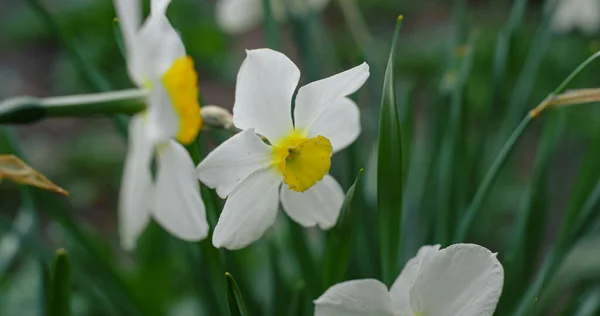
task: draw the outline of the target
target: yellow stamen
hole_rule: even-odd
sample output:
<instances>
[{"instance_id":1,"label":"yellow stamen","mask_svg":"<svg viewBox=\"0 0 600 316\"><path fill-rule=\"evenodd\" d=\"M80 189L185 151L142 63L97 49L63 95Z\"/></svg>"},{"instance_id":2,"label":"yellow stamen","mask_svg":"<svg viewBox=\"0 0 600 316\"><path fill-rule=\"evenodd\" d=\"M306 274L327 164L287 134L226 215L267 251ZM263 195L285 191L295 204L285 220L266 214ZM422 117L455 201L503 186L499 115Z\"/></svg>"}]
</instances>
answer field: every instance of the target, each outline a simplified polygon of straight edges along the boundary
<instances>
[{"instance_id":1,"label":"yellow stamen","mask_svg":"<svg viewBox=\"0 0 600 316\"><path fill-rule=\"evenodd\" d=\"M321 135L310 139L295 133L292 136L288 137L273 147L274 165L281 171L284 181L290 189L299 192L303 192L321 180L329 172L331 160L332 148L330 141Z\"/></svg>"},{"instance_id":2,"label":"yellow stamen","mask_svg":"<svg viewBox=\"0 0 600 316\"><path fill-rule=\"evenodd\" d=\"M176 60L168 71L163 76L162 81L165 88L168 93L177 115L179 119L179 127L176 139L183 144L188 144L194 141L203 124L203 120L200 111L200 106L198 100L198 93L197 74L195 70L193 60L188 56L184 56Z\"/></svg>"}]
</instances>

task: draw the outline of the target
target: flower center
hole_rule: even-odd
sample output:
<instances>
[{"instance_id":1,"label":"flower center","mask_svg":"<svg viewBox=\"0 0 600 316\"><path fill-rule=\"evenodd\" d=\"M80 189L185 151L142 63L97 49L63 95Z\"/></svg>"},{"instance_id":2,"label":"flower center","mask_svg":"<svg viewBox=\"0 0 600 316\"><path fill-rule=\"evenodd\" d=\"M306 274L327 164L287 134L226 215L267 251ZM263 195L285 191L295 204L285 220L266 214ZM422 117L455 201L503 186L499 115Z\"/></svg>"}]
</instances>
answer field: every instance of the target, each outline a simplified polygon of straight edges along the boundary
<instances>
[{"instance_id":1,"label":"flower center","mask_svg":"<svg viewBox=\"0 0 600 316\"><path fill-rule=\"evenodd\" d=\"M301 192L305 191L321 180L328 172L330 168L332 150L332 146L329 140L321 135L310 139L296 134L294 134L273 147L274 149L274 164L281 172L283 176L283 180L288 186L290 190Z\"/></svg>"},{"instance_id":2,"label":"flower center","mask_svg":"<svg viewBox=\"0 0 600 316\"><path fill-rule=\"evenodd\" d=\"M179 127L176 139L183 144L188 144L194 141L203 123L202 117L200 113L200 106L198 100L198 94L197 75L195 70L193 60L188 56L184 56L176 60L168 71L162 76L162 82L169 95L175 111L179 119Z\"/></svg>"}]
</instances>

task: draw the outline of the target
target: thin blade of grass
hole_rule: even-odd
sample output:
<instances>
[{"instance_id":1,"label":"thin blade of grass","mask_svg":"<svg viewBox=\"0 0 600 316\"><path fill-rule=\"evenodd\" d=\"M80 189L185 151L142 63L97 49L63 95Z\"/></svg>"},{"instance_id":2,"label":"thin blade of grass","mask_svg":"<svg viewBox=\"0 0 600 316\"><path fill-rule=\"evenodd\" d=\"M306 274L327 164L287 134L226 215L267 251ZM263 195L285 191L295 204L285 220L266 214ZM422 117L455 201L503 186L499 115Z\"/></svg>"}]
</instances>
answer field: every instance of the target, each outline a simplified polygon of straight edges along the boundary
<instances>
[{"instance_id":1,"label":"thin blade of grass","mask_svg":"<svg viewBox=\"0 0 600 316\"><path fill-rule=\"evenodd\" d=\"M436 232L437 234L436 241L444 246L450 243L452 236L451 228L455 226L456 217L453 213L452 204L452 189L456 186L450 185L456 178L454 172L456 168L456 162L459 159L457 149L460 143L461 131L464 110L463 97L468 79L470 75L473 63L474 48L476 36L472 34L469 43L462 49L466 50L463 57L458 80L455 84L451 98L449 124L442 141L442 146L438 161L440 162L438 177L438 215L436 219L437 227Z\"/></svg>"},{"instance_id":2,"label":"thin blade of grass","mask_svg":"<svg viewBox=\"0 0 600 316\"><path fill-rule=\"evenodd\" d=\"M230 314L232 316L244 316L248 315L246 309L242 295L236 282L231 274L225 273L227 283L227 287L228 291L227 294L229 306Z\"/></svg>"},{"instance_id":3,"label":"thin blade of grass","mask_svg":"<svg viewBox=\"0 0 600 316\"><path fill-rule=\"evenodd\" d=\"M354 235L355 221L357 217L353 208L354 193L362 171L360 170L355 179L354 183L348 190L345 197L340 215L334 229L330 234L324 267L323 285L323 289L327 289L332 285L343 281L347 270L354 239Z\"/></svg>"},{"instance_id":4,"label":"thin blade of grass","mask_svg":"<svg viewBox=\"0 0 600 316\"><path fill-rule=\"evenodd\" d=\"M27 0L28 4L35 12L46 27L48 29L57 36L64 48L66 49L70 59L81 76L92 89L96 92L102 92L112 90L111 86L108 82L93 65L86 60L71 39L60 26L56 20L43 4L38 0ZM126 139L128 131L126 117L122 116L112 116L111 119L116 127L118 132Z\"/></svg>"},{"instance_id":5,"label":"thin blade of grass","mask_svg":"<svg viewBox=\"0 0 600 316\"><path fill-rule=\"evenodd\" d=\"M65 250L60 248L56 253L52 269L51 284L51 292L49 305L50 307L48 313L49 316L66 316L71 315L71 270L69 258Z\"/></svg>"},{"instance_id":6,"label":"thin blade of grass","mask_svg":"<svg viewBox=\"0 0 600 316\"><path fill-rule=\"evenodd\" d=\"M209 302L213 313L220 313L220 315L227 315L227 303L226 299L227 287L226 281L222 276L226 273L220 251L212 245L212 230L207 237L207 238L197 243L202 253L202 260L208 261L210 275L209 279L218 300ZM201 185L201 195L206 207L207 219L214 224L218 218L220 213L210 191L205 187ZM186 147L195 165L198 165L201 159L201 153L197 140ZM201 264L195 260L190 260L191 269L194 269Z\"/></svg>"},{"instance_id":7,"label":"thin blade of grass","mask_svg":"<svg viewBox=\"0 0 600 316\"><path fill-rule=\"evenodd\" d=\"M404 169L402 147L402 139L399 115L399 110L396 100L394 65L396 46L402 23L402 15L397 21L384 80L380 119L377 173L377 201L379 225L379 236L382 271L384 283L390 285L398 274L402 217Z\"/></svg>"},{"instance_id":8,"label":"thin blade of grass","mask_svg":"<svg viewBox=\"0 0 600 316\"><path fill-rule=\"evenodd\" d=\"M531 95L536 80L535 79L545 57L553 34L553 29L551 26L552 19L557 1L551 0L545 1L542 20L539 26L536 34L531 44L531 48L525 61L522 70L517 79L517 82L511 95L508 108L505 116L505 120L501 129L500 135L501 139L505 139L514 125L518 122L519 118L526 109L527 102Z\"/></svg>"},{"instance_id":9,"label":"thin blade of grass","mask_svg":"<svg viewBox=\"0 0 600 316\"><path fill-rule=\"evenodd\" d=\"M517 218L512 238L509 242L504 264L506 273L504 294L501 299L499 310L507 312L508 305L517 300L525 289L526 283L522 280L530 280L534 274L537 262L541 253L542 245L548 214L548 173L552 157L565 124L565 118L564 113L559 113L550 117L551 121L545 125L540 144L537 152L532 179L525 194L523 203L517 214Z\"/></svg>"}]
</instances>

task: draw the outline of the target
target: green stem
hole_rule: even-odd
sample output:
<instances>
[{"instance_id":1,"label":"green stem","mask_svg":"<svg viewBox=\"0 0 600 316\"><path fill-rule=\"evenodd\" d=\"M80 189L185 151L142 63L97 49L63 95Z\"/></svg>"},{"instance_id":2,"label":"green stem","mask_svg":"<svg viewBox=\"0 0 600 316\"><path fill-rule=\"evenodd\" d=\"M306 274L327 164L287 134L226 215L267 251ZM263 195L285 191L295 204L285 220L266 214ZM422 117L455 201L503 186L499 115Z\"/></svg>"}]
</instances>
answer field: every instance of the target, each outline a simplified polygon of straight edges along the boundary
<instances>
[{"instance_id":1,"label":"green stem","mask_svg":"<svg viewBox=\"0 0 600 316\"><path fill-rule=\"evenodd\" d=\"M99 115L104 115L127 114L131 115L144 110L145 106L144 100L148 95L147 90L137 89L131 89L120 91L78 95L45 98L23 97L18 97L5 100L0 103L0 123L9 124L16 124L31 123L44 118L51 117L77 117Z\"/></svg>"},{"instance_id":2,"label":"green stem","mask_svg":"<svg viewBox=\"0 0 600 316\"><path fill-rule=\"evenodd\" d=\"M514 148L526 128L533 119L531 116L527 115L521 122L514 131L503 147L478 189L457 230L455 235L454 242L457 243L464 241L473 223L475 218L479 211L499 173L507 158Z\"/></svg>"},{"instance_id":3,"label":"green stem","mask_svg":"<svg viewBox=\"0 0 600 316\"><path fill-rule=\"evenodd\" d=\"M563 93L566 89L568 85L572 82L572 80L576 78L580 73L582 71L597 58L600 57L600 50L589 57L574 70L552 93L553 95L557 95Z\"/></svg>"},{"instance_id":4,"label":"green stem","mask_svg":"<svg viewBox=\"0 0 600 316\"><path fill-rule=\"evenodd\" d=\"M227 286L226 281L223 277L225 270L221 256L221 253L211 244L212 236L212 231L205 240L198 242L198 244L203 255L203 260L208 261L210 272L210 279L218 301L216 302L217 308L221 315L227 315L228 308L227 305ZM213 203L207 203L210 198L210 194L207 190L203 193L202 186L200 192L206 204L207 219L218 218L216 207ZM195 165L199 164L201 158L201 154L197 142L194 142L186 146L186 147ZM196 262L192 262L193 266L197 264Z\"/></svg>"},{"instance_id":5,"label":"green stem","mask_svg":"<svg viewBox=\"0 0 600 316\"><path fill-rule=\"evenodd\" d=\"M483 203L508 156L512 151L517 142L530 122L551 105L551 101L555 96L564 92L569 84L589 65L600 56L600 50L588 58L567 76L547 98L525 116L509 138L505 144L486 175L482 183L479 187L455 234L454 241L456 243L464 241L474 221L476 216L479 212Z\"/></svg>"}]
</instances>

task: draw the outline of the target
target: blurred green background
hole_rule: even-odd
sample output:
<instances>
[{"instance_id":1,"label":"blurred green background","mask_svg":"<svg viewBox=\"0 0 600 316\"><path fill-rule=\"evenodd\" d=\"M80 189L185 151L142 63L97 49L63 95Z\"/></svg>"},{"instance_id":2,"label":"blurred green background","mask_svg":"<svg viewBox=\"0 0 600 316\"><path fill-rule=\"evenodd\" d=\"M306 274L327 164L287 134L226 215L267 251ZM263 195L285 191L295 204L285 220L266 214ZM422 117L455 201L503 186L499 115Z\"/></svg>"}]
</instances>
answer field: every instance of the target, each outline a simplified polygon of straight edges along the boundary
<instances>
[{"instance_id":1,"label":"blurred green background","mask_svg":"<svg viewBox=\"0 0 600 316\"><path fill-rule=\"evenodd\" d=\"M442 227L454 229L504 142L527 111L544 99L575 67L600 48L600 33L560 32L552 28L552 1L441 0L437 1L333 0L325 10L290 19L278 26L278 47L300 65L303 83L323 78L366 61L371 65L371 77L355 97L362 111L363 134L353 146L334 157L332 172L348 190L360 168L365 168L354 203L357 221L347 279L380 276L376 235L376 149L383 75L397 15L405 15L394 63L403 135L406 174L402 260L412 257L420 245L450 242ZM133 254L120 251L116 229L116 208L126 143L108 118L97 118L50 119L27 126L2 127L0 153L15 152L73 195L69 199L2 181L0 188L0 315L35 315L42 314L44 279L56 248L65 248L70 255L73 274L72 310L74 315L221 315L225 292L215 284L214 266L205 257L206 243L195 245L176 240L154 223L147 228ZM568 209L584 203L598 179L600 109L595 104L548 110L526 130L487 198L467 241L479 243L498 253L506 271L505 292L496 314L509 316L552 248ZM72 45L102 80L117 90L131 87L117 42L112 1L38 0L3 0L0 6L0 99L23 95L44 97L98 91L98 85L82 74L68 46ZM262 240L241 251L219 253L226 269L237 279L250 315L312 315L311 301L321 294L319 276L326 246L326 234L314 229L302 230L283 216ZM234 100L235 76L247 49L274 46L262 25L232 37L220 30L214 18L215 0L174 0L167 13L196 63L202 102L231 109ZM600 315L600 242L596 236L599 226L593 220L584 237L569 247L569 253L550 277L533 313L541 315L570 315L591 309L590 315ZM600 64L594 63L573 82L570 88L592 88L600 85ZM200 138L204 153L230 135L225 132L203 132ZM43 12L49 13L70 43L50 28ZM451 215L441 224L441 210ZM358 7L359 16L348 13Z\"/></svg>"}]
</instances>

